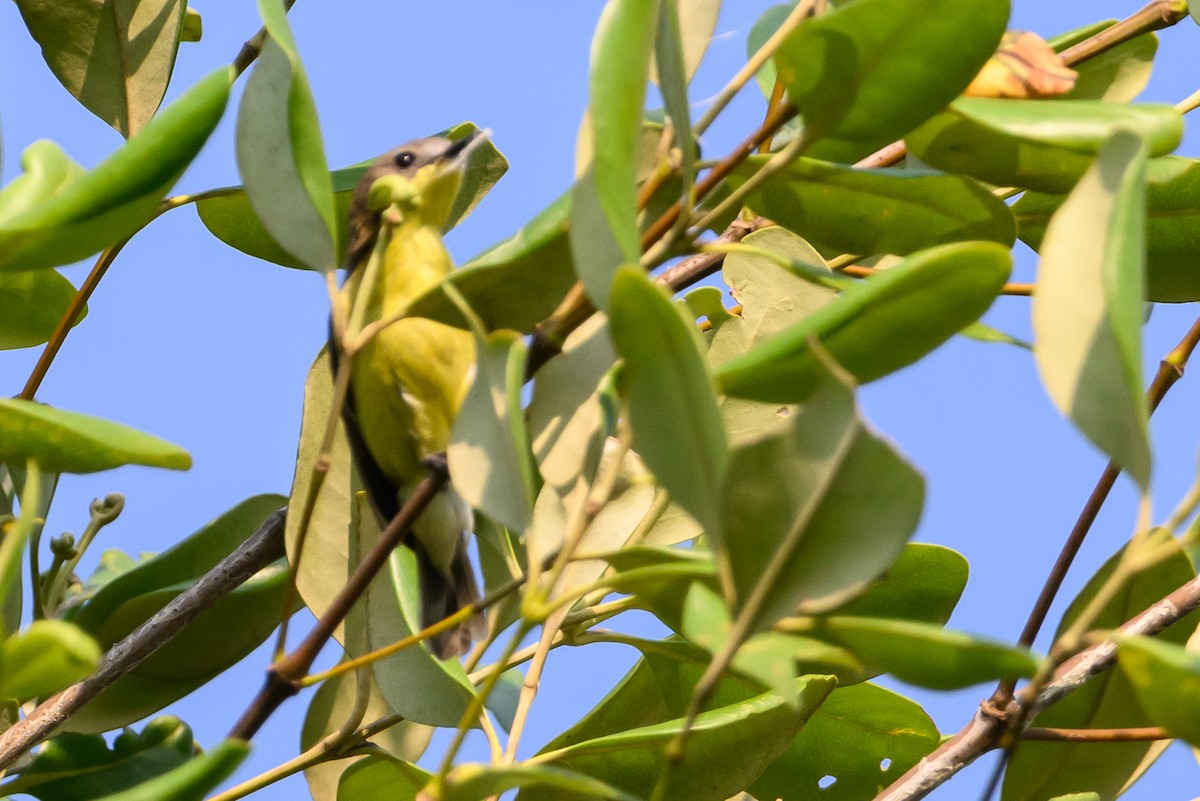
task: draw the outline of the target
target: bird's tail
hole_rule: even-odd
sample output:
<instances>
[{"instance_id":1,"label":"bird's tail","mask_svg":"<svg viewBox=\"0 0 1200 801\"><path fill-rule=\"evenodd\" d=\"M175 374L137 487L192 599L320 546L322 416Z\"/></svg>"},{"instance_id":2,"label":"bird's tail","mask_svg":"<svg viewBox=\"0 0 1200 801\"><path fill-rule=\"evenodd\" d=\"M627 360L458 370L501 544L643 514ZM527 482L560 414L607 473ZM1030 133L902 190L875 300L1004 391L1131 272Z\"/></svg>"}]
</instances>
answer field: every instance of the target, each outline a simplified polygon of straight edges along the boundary
<instances>
[{"instance_id":1,"label":"bird's tail","mask_svg":"<svg viewBox=\"0 0 1200 801\"><path fill-rule=\"evenodd\" d=\"M426 509L414 526L414 536L409 543L416 553L420 578L421 627L425 628L480 600L481 596L468 555L466 531L473 528L471 509L452 488L447 488ZM486 622L482 614L476 614L455 627L431 637L428 642L432 652L441 659L459 656L468 650L472 641L486 636ZM429 550L436 543L434 551Z\"/></svg>"}]
</instances>

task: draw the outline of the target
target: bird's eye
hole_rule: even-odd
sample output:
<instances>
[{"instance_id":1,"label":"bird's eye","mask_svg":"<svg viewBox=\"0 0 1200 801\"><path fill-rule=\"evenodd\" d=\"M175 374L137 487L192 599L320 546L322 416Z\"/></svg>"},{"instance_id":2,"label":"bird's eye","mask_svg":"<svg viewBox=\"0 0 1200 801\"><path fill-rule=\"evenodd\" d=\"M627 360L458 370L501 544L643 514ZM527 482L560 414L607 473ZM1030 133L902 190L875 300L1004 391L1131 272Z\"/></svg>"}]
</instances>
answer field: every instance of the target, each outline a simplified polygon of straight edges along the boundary
<instances>
[{"instance_id":1,"label":"bird's eye","mask_svg":"<svg viewBox=\"0 0 1200 801\"><path fill-rule=\"evenodd\" d=\"M415 161L415 154L410 151L403 151L395 155L394 162L398 168L405 169L411 166Z\"/></svg>"}]
</instances>

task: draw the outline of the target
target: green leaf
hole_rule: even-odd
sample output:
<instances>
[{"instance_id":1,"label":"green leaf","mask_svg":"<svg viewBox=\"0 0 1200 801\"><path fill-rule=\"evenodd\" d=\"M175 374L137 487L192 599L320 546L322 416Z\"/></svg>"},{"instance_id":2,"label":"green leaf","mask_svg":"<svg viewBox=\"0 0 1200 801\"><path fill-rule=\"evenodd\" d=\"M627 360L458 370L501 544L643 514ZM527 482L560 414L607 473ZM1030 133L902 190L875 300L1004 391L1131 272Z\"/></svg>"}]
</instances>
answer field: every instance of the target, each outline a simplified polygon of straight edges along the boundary
<instances>
[{"instance_id":1,"label":"green leaf","mask_svg":"<svg viewBox=\"0 0 1200 801\"><path fill-rule=\"evenodd\" d=\"M159 107L171 76L184 23L185 0L143 0L131 6L112 0L84 0L64 4L55 0L18 0L17 5L30 35L37 41L48 66L61 83L87 109L127 137L137 133Z\"/></svg>"},{"instance_id":2,"label":"green leaf","mask_svg":"<svg viewBox=\"0 0 1200 801\"><path fill-rule=\"evenodd\" d=\"M743 356L726 362L717 371L718 386L726 394L755 400L788 403L803 402L816 388L817 360L807 343L816 337L833 358L859 382L869 382L913 363L986 312L1008 276L1011 258L1007 249L997 244L972 242L946 245L922 251L843 292L837 299L755 346Z\"/></svg>"},{"instance_id":3,"label":"green leaf","mask_svg":"<svg viewBox=\"0 0 1200 801\"><path fill-rule=\"evenodd\" d=\"M62 734L51 739L14 781L3 786L7 795L24 793L45 801L87 801L131 788L189 762L194 753L193 735L188 726L174 716L163 716L147 723L139 735L128 729L116 737L111 751L102 735Z\"/></svg>"},{"instance_id":4,"label":"green leaf","mask_svg":"<svg viewBox=\"0 0 1200 801\"><path fill-rule=\"evenodd\" d=\"M97 801L200 801L211 791L232 774L249 753L250 745L242 740L226 739L211 749L166 773L123 791L103 797Z\"/></svg>"},{"instance_id":5,"label":"green leaf","mask_svg":"<svg viewBox=\"0 0 1200 801\"><path fill-rule=\"evenodd\" d=\"M633 431L633 447L676 501L713 534L719 524L718 494L727 456L727 446L711 378L702 358L698 331L661 289L637 267L623 267L613 282L610 327L614 343L624 359L623 381L627 387L630 423Z\"/></svg>"},{"instance_id":6,"label":"green leaf","mask_svg":"<svg viewBox=\"0 0 1200 801\"><path fill-rule=\"evenodd\" d=\"M982 98L961 98L906 138L909 150L923 162L951 173L962 173L999 186L1011 186L1061 194L1070 190L1092 164L1100 148L1119 129L1127 129L1144 137L1152 156L1166 155L1178 146L1182 133L1182 117L1173 106L1148 104L1130 105L1092 101L1056 100L1017 100Z\"/></svg>"},{"instance_id":7,"label":"green leaf","mask_svg":"<svg viewBox=\"0 0 1200 801\"><path fill-rule=\"evenodd\" d=\"M789 799L818 797L824 801L855 801L874 797L940 744L940 734L932 721L916 702L870 683L835 689L816 711L787 749L769 765L748 789L758 798ZM833 776L833 784L821 781Z\"/></svg>"},{"instance_id":8,"label":"green leaf","mask_svg":"<svg viewBox=\"0 0 1200 801\"><path fill-rule=\"evenodd\" d=\"M777 72L803 119L806 140L821 141L813 155L848 164L905 135L959 95L993 54L1005 30L1010 7L1007 0L930 0L916 4L907 0L860 0L837 8L823 17L807 20L786 38L775 57Z\"/></svg>"},{"instance_id":9,"label":"green leaf","mask_svg":"<svg viewBox=\"0 0 1200 801\"><path fill-rule=\"evenodd\" d=\"M434 726L456 727L474 696L474 689L457 659L439 660L425 646L413 646L372 663L375 684L388 708L409 721ZM360 610L347 619L345 641L347 654L355 656L392 644L421 630L419 572L414 551L402 546L393 551L386 568L375 577L359 604ZM350 545L351 564L356 566L380 537L376 515L364 493L357 493Z\"/></svg>"},{"instance_id":10,"label":"green leaf","mask_svg":"<svg viewBox=\"0 0 1200 801\"><path fill-rule=\"evenodd\" d=\"M1139 773L1154 744L1147 742L1110 743L1099 746L1088 743L1023 741L1010 762L1002 790L1002 801L1037 801L1062 794L1093 791L1102 799L1113 800L1130 779ZM1040 727L1085 728L1140 727L1154 725L1139 703L1136 692L1123 670L1110 670L1097 675L1053 704L1034 719L1032 725ZM1169 549L1165 557L1136 574L1104 608L1093 624L1096 630L1114 629L1194 577L1197 573L1178 542L1162 531L1148 543L1152 547ZM1072 625L1113 573L1122 555L1119 550L1093 575L1065 613L1055 638ZM1200 614L1193 612L1158 635L1158 640L1179 645L1185 644L1200 620Z\"/></svg>"},{"instance_id":11,"label":"green leaf","mask_svg":"<svg viewBox=\"0 0 1200 801\"><path fill-rule=\"evenodd\" d=\"M368 697L362 720L367 724L392 714L380 695L370 670L343 673L322 683L308 706L300 736L301 751L314 747L323 738L340 730L354 709L359 680L369 682ZM404 720L370 737L368 743L385 757L414 761L420 757L427 745L433 729ZM341 759L319 763L304 770L312 801L334 801L339 791L339 784L350 767L372 757L347 756Z\"/></svg>"},{"instance_id":12,"label":"green leaf","mask_svg":"<svg viewBox=\"0 0 1200 801\"><path fill-rule=\"evenodd\" d=\"M1180 646L1141 636L1121 638L1117 657L1121 668L1136 692L1138 700L1150 719L1167 730L1170 735L1183 739L1193 746L1200 742L1200 723L1193 714L1200 699L1200 656Z\"/></svg>"},{"instance_id":13,"label":"green leaf","mask_svg":"<svg viewBox=\"0 0 1200 801\"><path fill-rule=\"evenodd\" d=\"M637 151L641 133L644 101L649 63L653 47L660 0L609 0L601 14L593 41L589 83L590 96L589 111L593 176L598 201L625 262L636 262L642 253L638 238L636 198Z\"/></svg>"},{"instance_id":14,"label":"green leaf","mask_svg":"<svg viewBox=\"0 0 1200 801\"><path fill-rule=\"evenodd\" d=\"M910 684L944 690L962 688L988 681L1031 677L1038 669L1038 660L1026 650L981 637L946 630L930 624L895 619L835 616L824 619L821 624L823 630L858 656L866 663Z\"/></svg>"},{"instance_id":15,"label":"green leaf","mask_svg":"<svg viewBox=\"0 0 1200 801\"><path fill-rule=\"evenodd\" d=\"M938 624L943 624L948 621L967 583L969 566L966 559L956 551L938 545L922 543L909 543L884 574L871 584L863 594L837 610L837 614L848 616L880 617Z\"/></svg>"},{"instance_id":16,"label":"green leaf","mask_svg":"<svg viewBox=\"0 0 1200 801\"><path fill-rule=\"evenodd\" d=\"M513 235L475 257L445 279L461 293L489 330L505 328L531 333L538 322L549 316L575 281L575 273L568 236L568 220L571 215L571 192L558 198ZM461 313L439 285L413 302L408 314L433 319L455 325L464 325Z\"/></svg>"},{"instance_id":17,"label":"green leaf","mask_svg":"<svg viewBox=\"0 0 1200 801\"><path fill-rule=\"evenodd\" d=\"M860 170L802 157L749 193L745 205L815 244L835 251L859 254L881 253L906 255L925 248L956 241L987 240L1010 246L1017 235L1012 214L1006 205L978 182L964 176L943 174L929 170L892 168ZM768 156L751 156L728 179L734 188L746 182L767 162Z\"/></svg>"},{"instance_id":18,"label":"green leaf","mask_svg":"<svg viewBox=\"0 0 1200 801\"><path fill-rule=\"evenodd\" d=\"M1200 237L1200 160L1170 156L1150 160L1147 165L1145 237L1146 300L1157 302L1188 302L1200 300L1200 271L1195 267L1194 258ZM1030 247L1040 251L1050 220L1067 196L1026 192L1013 207L1019 223L1019 235Z\"/></svg>"},{"instance_id":19,"label":"green leaf","mask_svg":"<svg viewBox=\"0 0 1200 801\"><path fill-rule=\"evenodd\" d=\"M257 647L278 624L283 606L287 575L281 559L247 581L195 618L172 639L88 703L65 724L67 730L91 733L111 730L151 714L208 682ZM254 533L266 519L286 502L282 496L268 494L251 497L220 515L166 551L140 563L109 581L81 606L71 611L71 621L96 638L106 650L172 601Z\"/></svg>"},{"instance_id":20,"label":"green leaf","mask_svg":"<svg viewBox=\"0 0 1200 801\"><path fill-rule=\"evenodd\" d=\"M679 155L678 176L681 180L679 195L681 203L690 203L695 178L697 150L692 130L688 92L689 68L686 61L678 0L659 0L659 18L656 25L654 57L657 65L658 79L666 113L670 120L675 146ZM712 9L711 22L708 26L709 36L716 21L716 11L720 4L718 0L693 0L692 4L705 3ZM707 23L699 21L702 28ZM707 9L698 9L701 13ZM665 164L658 167L663 170Z\"/></svg>"},{"instance_id":21,"label":"green leaf","mask_svg":"<svg viewBox=\"0 0 1200 801\"><path fill-rule=\"evenodd\" d=\"M671 0L671 6L677 19L680 33L681 55L680 64L685 83L694 75L710 44L717 24L721 7L721 0ZM652 80L666 83L656 64L652 62Z\"/></svg>"},{"instance_id":22,"label":"green leaf","mask_svg":"<svg viewBox=\"0 0 1200 801\"><path fill-rule=\"evenodd\" d=\"M56 271L45 270L16 273L0 273L0 307L6 310L0 321L0 349L14 349L31 347L47 342L76 294L76 289L68 280ZM87 316L86 306L71 325L76 325Z\"/></svg>"},{"instance_id":23,"label":"green leaf","mask_svg":"<svg viewBox=\"0 0 1200 801\"><path fill-rule=\"evenodd\" d=\"M1158 45L1158 37L1153 33L1146 33L1101 52L1074 66L1078 76L1074 87L1062 99L1085 100L1104 100L1117 103L1126 103L1137 97L1145 87L1149 79ZM1091 24L1046 41L1057 51L1061 52L1079 42L1111 27L1117 22L1110 19Z\"/></svg>"},{"instance_id":24,"label":"green leaf","mask_svg":"<svg viewBox=\"0 0 1200 801\"><path fill-rule=\"evenodd\" d=\"M24 702L31 699L48 697L92 673L99 663L101 655L100 647L93 638L76 626L60 620L36 620L29 626L4 640L0 662L4 669L0 677L0 697Z\"/></svg>"},{"instance_id":25,"label":"green leaf","mask_svg":"<svg viewBox=\"0 0 1200 801\"><path fill-rule=\"evenodd\" d=\"M539 793L553 792L556 799L604 799L614 801L640 801L639 797L628 794L602 781L554 766L507 765L499 766L470 764L457 766L448 773L441 797L442 801L479 801L518 788L536 788Z\"/></svg>"},{"instance_id":26,"label":"green leaf","mask_svg":"<svg viewBox=\"0 0 1200 801\"><path fill-rule=\"evenodd\" d=\"M41 269L75 262L133 235L158 214L160 201L197 154L220 119L226 104L233 76L229 67L220 68L198 82L93 170L85 172L69 160L55 144L45 141L33 143L22 155L23 174L0 191L0 270Z\"/></svg>"},{"instance_id":27,"label":"green leaf","mask_svg":"<svg viewBox=\"0 0 1200 801\"><path fill-rule=\"evenodd\" d=\"M1143 273L1145 145L1137 134L1120 130L1100 149L1094 166L1086 173L1052 219L1042 245L1037 287L1031 308L1036 342L1034 352L1043 383L1055 405L1097 446L1127 472L1144 491L1148 486L1151 462L1148 434L1148 413L1141 376L1141 327L1143 320Z\"/></svg>"},{"instance_id":28,"label":"green leaf","mask_svg":"<svg viewBox=\"0 0 1200 801\"><path fill-rule=\"evenodd\" d=\"M430 781L431 775L413 763L383 755L371 755L347 768L338 785L336 797L339 801L415 801L419 792Z\"/></svg>"},{"instance_id":29,"label":"green leaf","mask_svg":"<svg viewBox=\"0 0 1200 801\"><path fill-rule=\"evenodd\" d=\"M536 487L521 401L526 351L523 339L518 332L505 330L489 334L475 331L477 358L473 381L454 423L447 452L453 486L466 502L502 525L521 533L529 524Z\"/></svg>"},{"instance_id":30,"label":"green leaf","mask_svg":"<svg viewBox=\"0 0 1200 801\"><path fill-rule=\"evenodd\" d=\"M0 461L22 464L29 459L35 460L47 471L58 473L92 473L128 464L135 464L179 470L190 469L191 459L186 451L161 439L114 422L18 399L0 399Z\"/></svg>"},{"instance_id":31,"label":"green leaf","mask_svg":"<svg viewBox=\"0 0 1200 801\"><path fill-rule=\"evenodd\" d=\"M303 269L304 265L273 239L253 211L242 186L205 191L194 203L201 220L212 234L225 243L246 254L284 266ZM446 231L455 226L467 215L507 170L508 162L489 140L472 148L467 158L463 179L453 204ZM334 217L337 228L337 242L346 243L348 213L355 187L375 158L331 172L329 177L334 195ZM435 134L455 140L480 131L473 123L465 122Z\"/></svg>"},{"instance_id":32,"label":"green leaf","mask_svg":"<svg viewBox=\"0 0 1200 801\"><path fill-rule=\"evenodd\" d=\"M810 676L795 680L796 691L801 700L798 708L792 709L777 695L767 694L700 713L692 727L682 759L673 765L665 797L706 801L722 801L748 785L787 746L836 684L832 677ZM643 798L648 796L660 774L668 767L663 751L680 729L682 720L671 721L616 732L540 753L544 763L565 768L612 785L624 791ZM526 788L517 796L522 801L569 801L588 797L540 788Z\"/></svg>"},{"instance_id":33,"label":"green leaf","mask_svg":"<svg viewBox=\"0 0 1200 801\"><path fill-rule=\"evenodd\" d=\"M831 609L860 593L898 558L919 521L924 499L924 481L911 464L882 439L867 429L858 417L852 388L841 375L825 372L818 378L819 387L804 406L776 434L745 444L732 453L720 497L723 522L718 534L708 531L717 552L726 595L739 618L753 602L752 631L761 630L799 609L806 613ZM865 482L873 488L867 500L855 489Z\"/></svg>"},{"instance_id":34,"label":"green leaf","mask_svg":"<svg viewBox=\"0 0 1200 801\"><path fill-rule=\"evenodd\" d=\"M579 480L590 481L598 466L605 441L609 434L602 393L617 359L604 316L597 314L584 323L565 340L562 352L539 370L534 381L533 395L527 411L533 452L543 478L550 487L565 496Z\"/></svg>"},{"instance_id":35,"label":"green leaf","mask_svg":"<svg viewBox=\"0 0 1200 801\"><path fill-rule=\"evenodd\" d=\"M247 199L270 236L304 267L325 272L336 269L341 255L338 220L313 97L290 28L282 0L258 0L258 10L269 35L246 86L238 114L236 149L239 173L245 183Z\"/></svg>"}]
</instances>

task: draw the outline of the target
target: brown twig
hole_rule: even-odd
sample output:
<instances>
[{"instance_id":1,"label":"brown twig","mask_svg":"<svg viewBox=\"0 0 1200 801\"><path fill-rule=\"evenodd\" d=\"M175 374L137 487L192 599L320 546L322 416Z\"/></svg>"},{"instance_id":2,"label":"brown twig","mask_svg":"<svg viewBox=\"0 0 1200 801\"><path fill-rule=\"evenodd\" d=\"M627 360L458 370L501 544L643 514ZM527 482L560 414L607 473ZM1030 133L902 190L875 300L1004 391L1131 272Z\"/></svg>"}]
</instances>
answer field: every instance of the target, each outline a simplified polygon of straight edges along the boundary
<instances>
[{"instance_id":1,"label":"brown twig","mask_svg":"<svg viewBox=\"0 0 1200 801\"><path fill-rule=\"evenodd\" d=\"M448 471L443 459L430 464L427 476L415 489L340 591L302 642L286 656L275 661L268 669L264 685L229 733L229 737L248 741L282 703L299 691L299 684L335 631L387 561L392 551L404 540L412 524L448 482Z\"/></svg>"},{"instance_id":2,"label":"brown twig","mask_svg":"<svg viewBox=\"0 0 1200 801\"><path fill-rule=\"evenodd\" d=\"M876 797L874 801L915 801L924 797L999 743L1006 730L1006 721L1014 719L1024 706L1029 708L1028 718L1032 719L1037 713L1113 665L1116 658L1116 642L1109 640L1083 650L1060 666L1049 683L1032 697L1024 690L1000 712L989 706L981 707L964 728L943 743ZM1121 634L1154 636L1200 606L1200 577L1188 582L1120 627Z\"/></svg>"},{"instance_id":3,"label":"brown twig","mask_svg":"<svg viewBox=\"0 0 1200 801\"><path fill-rule=\"evenodd\" d=\"M1116 743L1164 740L1173 738L1161 727L1148 727L1089 729L1047 728L1029 727L1021 735L1023 740L1097 743Z\"/></svg>"},{"instance_id":4,"label":"brown twig","mask_svg":"<svg viewBox=\"0 0 1200 801\"><path fill-rule=\"evenodd\" d=\"M109 649L92 675L43 702L27 716L0 735L0 768L8 766L21 755L50 736L56 728L102 691L134 668L174 636L196 617L264 567L284 555L283 536L285 509L272 514L243 544L147 621Z\"/></svg>"},{"instance_id":5,"label":"brown twig","mask_svg":"<svg viewBox=\"0 0 1200 801\"><path fill-rule=\"evenodd\" d=\"M268 34L264 26L256 34L246 41L232 63L236 75L240 76L259 56L266 41ZM296 0L284 0L285 14L291 9Z\"/></svg>"}]
</instances>

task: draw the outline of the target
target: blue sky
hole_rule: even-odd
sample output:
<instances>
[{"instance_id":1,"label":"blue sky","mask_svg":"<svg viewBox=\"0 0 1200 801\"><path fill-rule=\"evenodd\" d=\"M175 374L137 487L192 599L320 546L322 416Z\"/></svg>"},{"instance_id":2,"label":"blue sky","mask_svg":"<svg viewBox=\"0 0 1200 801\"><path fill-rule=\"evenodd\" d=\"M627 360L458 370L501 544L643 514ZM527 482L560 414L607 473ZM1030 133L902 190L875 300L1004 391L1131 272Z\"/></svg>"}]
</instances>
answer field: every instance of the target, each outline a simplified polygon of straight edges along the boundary
<instances>
[{"instance_id":1,"label":"blue sky","mask_svg":"<svg viewBox=\"0 0 1200 801\"><path fill-rule=\"evenodd\" d=\"M125 422L181 444L192 452L196 467L184 474L136 468L62 479L47 534L81 530L89 500L115 490L127 495L126 508L84 568L107 546L132 552L160 550L250 494L286 491L291 481L304 375L325 334L326 297L318 277L250 259L220 244L186 207L159 218L128 245L93 298L89 317L69 339L38 394L46 402ZM299 0L291 18L320 112L330 165L355 163L403 141L470 119L489 129L511 163L511 171L448 244L460 261L510 233L562 191L572 180L575 135L584 106L591 32L603 3L461 0L452 4L367 1L332 4ZM1056 413L1041 390L1030 355L1010 347L956 340L914 367L863 390L866 415L927 473L930 492L918 539L953 546L969 558L973 574L952 626L1014 639L1043 577L1104 462ZM48 72L12 4L0 4L0 43L6 75L0 87L4 182L16 175L20 150L38 138L52 138L89 167L121 143L117 134L78 105ZM555 654L524 742L528 753L591 707L633 660L628 651L606 647ZM1195 378L1184 378L1155 417L1156 509L1166 512L1194 477L1200 420L1194 413ZM202 42L182 45L169 98L233 55L258 25L253 3L199 3L206 31ZM169 710L189 721L205 745L219 740L258 686L267 655L261 651L233 671ZM744 61L745 36L766 0L728 2L708 57L693 86L692 101L702 105ZM1187 21L1163 34L1154 78L1143 99L1174 103L1194 91L1197 27ZM1123 16L1138 8L1135 0L1073 4L1015 0L1012 26L1050 35L1102 18ZM1065 600L1128 535L1133 522L1133 492L1124 480L1096 526L1064 593ZM194 191L239 183L233 155L233 116L230 112L177 191ZM272 718L238 777L245 778L293 755L305 701L293 700ZM1175 745L1130 799L1186 799L1198 794L1196 764L1186 749ZM1147 377L1195 317L1188 308L1159 307L1146 328ZM721 153L759 118L763 100L752 84L704 141L707 154ZM988 688L951 694L909 693L921 700L944 731L956 731ZM38 354L35 350L0 353L1 393L16 394ZM1018 336L1029 336L1028 300L1002 298L987 320ZM985 773L978 768L949 784L936 798L971 797ZM296 777L255 796L283 801L303 795ZM1022 249L1016 280L1033 280L1034 260ZM64 271L77 284L88 269L83 264ZM1194 136L1180 152L1200 156Z\"/></svg>"}]
</instances>

